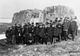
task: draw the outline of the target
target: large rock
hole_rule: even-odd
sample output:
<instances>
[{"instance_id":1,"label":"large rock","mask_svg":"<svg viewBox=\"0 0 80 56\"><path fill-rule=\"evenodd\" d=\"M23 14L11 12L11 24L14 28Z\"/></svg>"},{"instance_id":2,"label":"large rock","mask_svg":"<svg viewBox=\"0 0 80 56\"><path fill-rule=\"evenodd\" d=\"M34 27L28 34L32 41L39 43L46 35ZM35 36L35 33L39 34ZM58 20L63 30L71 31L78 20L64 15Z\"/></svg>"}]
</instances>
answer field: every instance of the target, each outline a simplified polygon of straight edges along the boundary
<instances>
[{"instance_id":1,"label":"large rock","mask_svg":"<svg viewBox=\"0 0 80 56\"><path fill-rule=\"evenodd\" d=\"M44 16L45 20L53 20L54 21L56 17L64 19L64 17L69 17L69 18L73 16L74 16L74 11L71 9L65 6L58 5L56 6L47 7L43 10L44 14L45 18Z\"/></svg>"},{"instance_id":2,"label":"large rock","mask_svg":"<svg viewBox=\"0 0 80 56\"><path fill-rule=\"evenodd\" d=\"M65 6L57 5L59 6L55 6L47 7L43 10L33 9L34 10L31 9L23 10L19 12L14 13L13 17L12 24L18 23L23 24L28 22L32 23L32 22L36 23L37 22L46 22L50 20L56 21L55 20L56 17L64 19L65 16L66 18L66 16L70 18L73 16L74 16L74 14L73 10ZM62 21L63 21L63 20L62 19Z\"/></svg>"},{"instance_id":3,"label":"large rock","mask_svg":"<svg viewBox=\"0 0 80 56\"><path fill-rule=\"evenodd\" d=\"M30 22L32 23L33 22L38 22L38 21L42 22L43 20L43 14L41 10L36 9L32 10L28 9L27 10L23 10L19 12L15 13L14 12L12 24L18 23L22 24Z\"/></svg>"}]
</instances>

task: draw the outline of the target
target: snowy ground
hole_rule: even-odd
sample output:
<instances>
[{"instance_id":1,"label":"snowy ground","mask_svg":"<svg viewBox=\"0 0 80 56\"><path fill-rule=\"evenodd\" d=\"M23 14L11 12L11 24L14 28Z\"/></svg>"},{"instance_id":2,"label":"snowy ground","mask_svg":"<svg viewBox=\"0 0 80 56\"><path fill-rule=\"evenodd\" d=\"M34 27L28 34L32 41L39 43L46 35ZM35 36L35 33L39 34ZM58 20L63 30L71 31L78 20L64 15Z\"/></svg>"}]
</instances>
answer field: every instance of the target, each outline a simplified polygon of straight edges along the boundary
<instances>
[{"instance_id":1,"label":"snowy ground","mask_svg":"<svg viewBox=\"0 0 80 56\"><path fill-rule=\"evenodd\" d=\"M46 44L40 45L42 44L36 45L29 45L31 46L23 45L17 45L13 46L10 48L4 46L3 50L1 46L0 45L1 50L0 48L0 56L4 56L2 55L7 56L80 56L80 40L79 36L80 38L80 34L79 32L77 37L76 35L75 41L67 40L69 41L62 41L62 42L50 45L44 45ZM2 35L0 36L2 37L3 36L5 38L4 34ZM2 39L3 38L1 38L1 39Z\"/></svg>"},{"instance_id":2,"label":"snowy ground","mask_svg":"<svg viewBox=\"0 0 80 56\"><path fill-rule=\"evenodd\" d=\"M0 39L5 39L6 38L5 34L0 34Z\"/></svg>"}]
</instances>

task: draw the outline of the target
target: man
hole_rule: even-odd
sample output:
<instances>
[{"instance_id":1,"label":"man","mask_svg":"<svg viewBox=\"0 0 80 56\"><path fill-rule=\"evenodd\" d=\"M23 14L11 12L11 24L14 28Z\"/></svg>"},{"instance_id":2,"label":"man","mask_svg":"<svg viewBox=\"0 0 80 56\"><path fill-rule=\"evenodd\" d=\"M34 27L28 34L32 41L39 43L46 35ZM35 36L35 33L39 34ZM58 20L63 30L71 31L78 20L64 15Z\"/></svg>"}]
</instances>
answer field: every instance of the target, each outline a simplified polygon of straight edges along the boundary
<instances>
[{"instance_id":1,"label":"man","mask_svg":"<svg viewBox=\"0 0 80 56\"><path fill-rule=\"evenodd\" d=\"M12 44L16 44L16 36L15 25L12 25L11 37L11 42Z\"/></svg>"},{"instance_id":2,"label":"man","mask_svg":"<svg viewBox=\"0 0 80 56\"><path fill-rule=\"evenodd\" d=\"M28 28L28 38L26 35L27 39L27 44L33 44L34 42L34 27L33 23L29 25Z\"/></svg>"},{"instance_id":3,"label":"man","mask_svg":"<svg viewBox=\"0 0 80 56\"><path fill-rule=\"evenodd\" d=\"M47 39L45 34L46 30L45 32L45 26L43 24L40 26L40 30L39 35L41 39L40 40L43 45L43 43L47 44L47 40L45 39Z\"/></svg>"},{"instance_id":4,"label":"man","mask_svg":"<svg viewBox=\"0 0 80 56\"><path fill-rule=\"evenodd\" d=\"M36 43L35 42L34 38L35 38L34 26L34 22L32 22L31 26L32 32L31 33L32 37L31 35L32 39L32 44Z\"/></svg>"},{"instance_id":5,"label":"man","mask_svg":"<svg viewBox=\"0 0 80 56\"><path fill-rule=\"evenodd\" d=\"M15 37L15 39L16 45L18 40L16 38L17 38L17 34L18 30L17 32L18 28L17 30L17 25L16 23L14 27Z\"/></svg>"},{"instance_id":6,"label":"man","mask_svg":"<svg viewBox=\"0 0 80 56\"><path fill-rule=\"evenodd\" d=\"M66 41L68 40L68 31L70 24L69 17L65 17L64 21L62 26L63 26L62 32L63 30L62 35L62 39Z\"/></svg>"},{"instance_id":7,"label":"man","mask_svg":"<svg viewBox=\"0 0 80 56\"><path fill-rule=\"evenodd\" d=\"M6 33L7 43L10 44L13 42L11 41L12 39L11 35L12 37L11 31L12 33L12 27L10 27L6 30L5 35Z\"/></svg>"},{"instance_id":8,"label":"man","mask_svg":"<svg viewBox=\"0 0 80 56\"><path fill-rule=\"evenodd\" d=\"M36 40L34 40L36 44L40 43L40 37L39 32L40 34L40 28L39 23L36 23L36 26L34 28L34 39Z\"/></svg>"},{"instance_id":9,"label":"man","mask_svg":"<svg viewBox=\"0 0 80 56\"><path fill-rule=\"evenodd\" d=\"M27 44L27 42L29 37L28 26L29 28L28 24L25 24L23 27L23 43L26 44Z\"/></svg>"},{"instance_id":10,"label":"man","mask_svg":"<svg viewBox=\"0 0 80 56\"><path fill-rule=\"evenodd\" d=\"M77 30L78 28L76 20L77 19L75 15L75 18L72 18L70 25L70 30L69 30L72 37L73 42L74 40L74 39L77 34Z\"/></svg>"},{"instance_id":11,"label":"man","mask_svg":"<svg viewBox=\"0 0 80 56\"><path fill-rule=\"evenodd\" d=\"M17 38L17 44L22 44L22 27L19 23L17 26L17 31L16 36L17 34L16 40Z\"/></svg>"},{"instance_id":12,"label":"man","mask_svg":"<svg viewBox=\"0 0 80 56\"><path fill-rule=\"evenodd\" d=\"M49 41L52 45L53 41L53 28L51 24L49 24L47 28L46 26L46 29L47 41Z\"/></svg>"},{"instance_id":13,"label":"man","mask_svg":"<svg viewBox=\"0 0 80 56\"><path fill-rule=\"evenodd\" d=\"M62 31L62 24L58 23L56 26L58 37L58 41L61 41L61 37Z\"/></svg>"}]
</instances>

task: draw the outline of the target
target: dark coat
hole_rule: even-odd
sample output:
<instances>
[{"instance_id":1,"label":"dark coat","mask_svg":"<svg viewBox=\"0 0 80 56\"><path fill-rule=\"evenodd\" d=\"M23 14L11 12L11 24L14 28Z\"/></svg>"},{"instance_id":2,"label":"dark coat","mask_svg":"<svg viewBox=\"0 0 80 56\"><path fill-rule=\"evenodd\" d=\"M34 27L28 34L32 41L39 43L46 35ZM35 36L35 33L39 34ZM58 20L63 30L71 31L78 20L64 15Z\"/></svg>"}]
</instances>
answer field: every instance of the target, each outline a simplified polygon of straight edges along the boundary
<instances>
[{"instance_id":1,"label":"dark coat","mask_svg":"<svg viewBox=\"0 0 80 56\"><path fill-rule=\"evenodd\" d=\"M77 28L78 30L77 22L76 21L72 21L70 24L69 31L71 34L76 34L77 36Z\"/></svg>"},{"instance_id":2,"label":"dark coat","mask_svg":"<svg viewBox=\"0 0 80 56\"><path fill-rule=\"evenodd\" d=\"M10 41L12 34L12 29L7 29L5 33L5 34L8 40L9 39Z\"/></svg>"},{"instance_id":3,"label":"dark coat","mask_svg":"<svg viewBox=\"0 0 80 56\"><path fill-rule=\"evenodd\" d=\"M53 27L47 27L47 31L46 31L49 37L50 35L50 37L53 36L53 30L54 32Z\"/></svg>"},{"instance_id":4,"label":"dark coat","mask_svg":"<svg viewBox=\"0 0 80 56\"><path fill-rule=\"evenodd\" d=\"M45 38L45 28L40 28L39 35L40 37Z\"/></svg>"},{"instance_id":5,"label":"dark coat","mask_svg":"<svg viewBox=\"0 0 80 56\"><path fill-rule=\"evenodd\" d=\"M52 28L55 30L53 32L54 36L59 36L60 33L61 35L62 31L62 25L61 24L57 24L56 27Z\"/></svg>"},{"instance_id":6,"label":"dark coat","mask_svg":"<svg viewBox=\"0 0 80 56\"><path fill-rule=\"evenodd\" d=\"M71 31L76 31L78 26L77 27L77 22L76 21L72 21L70 24L70 27Z\"/></svg>"},{"instance_id":7,"label":"dark coat","mask_svg":"<svg viewBox=\"0 0 80 56\"><path fill-rule=\"evenodd\" d=\"M57 24L56 27L58 31L58 34L61 34L62 32L62 24Z\"/></svg>"},{"instance_id":8,"label":"dark coat","mask_svg":"<svg viewBox=\"0 0 80 56\"><path fill-rule=\"evenodd\" d=\"M63 26L63 31L67 31L66 30L68 31L70 25L70 21L66 22L64 22L62 26Z\"/></svg>"},{"instance_id":9,"label":"dark coat","mask_svg":"<svg viewBox=\"0 0 80 56\"><path fill-rule=\"evenodd\" d=\"M60 35L59 34L59 30L56 26L54 29L53 35L56 36Z\"/></svg>"}]
</instances>

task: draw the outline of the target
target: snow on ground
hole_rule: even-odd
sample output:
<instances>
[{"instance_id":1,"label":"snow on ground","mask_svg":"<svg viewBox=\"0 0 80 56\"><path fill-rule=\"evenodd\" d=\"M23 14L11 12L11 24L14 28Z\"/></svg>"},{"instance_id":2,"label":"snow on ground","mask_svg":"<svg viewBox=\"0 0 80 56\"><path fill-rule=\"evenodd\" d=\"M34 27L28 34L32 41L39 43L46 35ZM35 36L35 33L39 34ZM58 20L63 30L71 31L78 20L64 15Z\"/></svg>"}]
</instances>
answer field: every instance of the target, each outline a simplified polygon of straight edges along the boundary
<instances>
[{"instance_id":1,"label":"snow on ground","mask_svg":"<svg viewBox=\"0 0 80 56\"><path fill-rule=\"evenodd\" d=\"M80 40L79 36L80 38L80 33L78 33L78 37L77 35L74 41L69 40L67 41L62 41L58 43L53 44L55 43L51 44L53 45L44 45L46 44L40 45L42 44L36 45L32 45L28 46L24 45L19 45L19 47L18 45L19 49L14 50L8 54L11 56L80 56Z\"/></svg>"},{"instance_id":2,"label":"snow on ground","mask_svg":"<svg viewBox=\"0 0 80 56\"><path fill-rule=\"evenodd\" d=\"M80 30L80 27L77 29Z\"/></svg>"},{"instance_id":3,"label":"snow on ground","mask_svg":"<svg viewBox=\"0 0 80 56\"><path fill-rule=\"evenodd\" d=\"M5 39L6 38L5 34L0 34L0 39Z\"/></svg>"},{"instance_id":4,"label":"snow on ground","mask_svg":"<svg viewBox=\"0 0 80 56\"><path fill-rule=\"evenodd\" d=\"M67 41L62 41L54 44L54 43L51 45L47 45L43 44L42 46L42 44L36 45L29 45L31 46L25 45L14 45L16 46L14 47L18 49L15 49L12 47L11 49L10 47L8 51L10 52L8 54L6 50L5 54L4 52L1 51L3 50L0 50L1 52L0 51L0 56L4 56L2 55L6 56L80 56L80 33L78 33L78 37L77 35L74 41L69 40ZM5 36L5 34L2 34L2 36ZM1 35L0 34L0 36L1 36ZM2 54L2 53L3 53L4 54Z\"/></svg>"},{"instance_id":5,"label":"snow on ground","mask_svg":"<svg viewBox=\"0 0 80 56\"><path fill-rule=\"evenodd\" d=\"M14 51L9 53L11 54L8 55L13 56L80 56L80 41L79 43L75 41L76 42L72 41L63 41L59 43L57 43L54 45L55 44L51 45L36 45L26 46L22 45L24 46L16 50L12 50Z\"/></svg>"}]
</instances>

